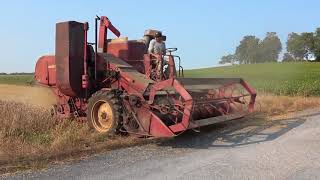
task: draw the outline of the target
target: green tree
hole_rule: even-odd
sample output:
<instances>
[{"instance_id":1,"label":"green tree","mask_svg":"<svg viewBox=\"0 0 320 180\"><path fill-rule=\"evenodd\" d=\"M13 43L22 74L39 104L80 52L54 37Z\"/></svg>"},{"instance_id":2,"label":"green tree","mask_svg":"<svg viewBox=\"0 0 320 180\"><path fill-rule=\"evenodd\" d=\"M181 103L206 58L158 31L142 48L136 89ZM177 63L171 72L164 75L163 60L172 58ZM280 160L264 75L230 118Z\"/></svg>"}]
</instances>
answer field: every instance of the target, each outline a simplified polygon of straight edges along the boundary
<instances>
[{"instance_id":1,"label":"green tree","mask_svg":"<svg viewBox=\"0 0 320 180\"><path fill-rule=\"evenodd\" d=\"M299 34L293 32L289 34L287 42L287 52L288 52L293 55L295 59L299 60L303 60L304 59L308 60L310 55L315 54L317 48L315 48L315 41L316 41L313 33L307 33L307 32Z\"/></svg>"},{"instance_id":2,"label":"green tree","mask_svg":"<svg viewBox=\"0 0 320 180\"><path fill-rule=\"evenodd\" d=\"M282 49L282 45L280 40L277 35L276 32L267 32L266 36L261 42L259 45L259 56L258 61L261 62L275 62L278 60L279 56L280 53Z\"/></svg>"},{"instance_id":3,"label":"green tree","mask_svg":"<svg viewBox=\"0 0 320 180\"><path fill-rule=\"evenodd\" d=\"M229 55L223 56L222 55L220 62L219 60L219 64L223 64L228 63L234 64L236 60L234 55L230 54Z\"/></svg>"},{"instance_id":4,"label":"green tree","mask_svg":"<svg viewBox=\"0 0 320 180\"><path fill-rule=\"evenodd\" d=\"M320 28L317 28L314 34L313 39L313 45L311 49L312 54L315 56L316 61L320 61Z\"/></svg>"},{"instance_id":5,"label":"green tree","mask_svg":"<svg viewBox=\"0 0 320 180\"><path fill-rule=\"evenodd\" d=\"M244 38L240 41L240 45L236 48L235 56L238 60L240 64L246 64L253 63L257 63L259 52L259 38L258 38L254 36L250 35L248 36L244 36Z\"/></svg>"},{"instance_id":6,"label":"green tree","mask_svg":"<svg viewBox=\"0 0 320 180\"><path fill-rule=\"evenodd\" d=\"M291 62L295 61L294 57L289 53L285 53L283 57L282 62Z\"/></svg>"},{"instance_id":7,"label":"green tree","mask_svg":"<svg viewBox=\"0 0 320 180\"><path fill-rule=\"evenodd\" d=\"M287 52L288 52L293 55L294 58L298 60L302 60L304 57L304 52L305 52L303 47L303 43L299 34L293 32L288 35L287 43Z\"/></svg>"},{"instance_id":8,"label":"green tree","mask_svg":"<svg viewBox=\"0 0 320 180\"><path fill-rule=\"evenodd\" d=\"M301 33L301 39L303 43L304 53L304 59L309 60L309 56L313 54L314 44L314 34L309 32L303 32L305 33Z\"/></svg>"}]
</instances>

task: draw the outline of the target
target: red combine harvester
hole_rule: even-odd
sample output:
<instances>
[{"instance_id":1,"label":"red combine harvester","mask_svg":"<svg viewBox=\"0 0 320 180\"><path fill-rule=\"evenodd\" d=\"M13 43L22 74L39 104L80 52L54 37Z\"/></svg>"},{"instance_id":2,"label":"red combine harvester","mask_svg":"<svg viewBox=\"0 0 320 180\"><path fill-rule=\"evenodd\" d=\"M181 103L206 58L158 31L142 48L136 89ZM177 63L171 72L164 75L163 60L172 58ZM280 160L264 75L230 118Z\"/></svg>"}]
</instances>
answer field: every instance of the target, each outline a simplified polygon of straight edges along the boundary
<instances>
[{"instance_id":1,"label":"red combine harvester","mask_svg":"<svg viewBox=\"0 0 320 180\"><path fill-rule=\"evenodd\" d=\"M35 78L38 83L52 88L57 98L57 102L52 108L52 114L62 118L75 118L86 121L90 127L102 133L112 134L118 132L126 132L145 136L166 137L175 136L188 129L193 129L219 122L241 118L253 111L256 93L245 81L239 78L183 78L183 69L180 63L180 57L172 54L177 48L167 48L167 54L160 58L164 61L162 76L157 78L155 58L147 52L149 41L154 38L156 30L146 30L142 40L129 40L125 38L119 38L120 34L107 17L103 16L95 18L95 43L87 43L88 23L81 23L73 21L56 23L56 43L55 56L42 56L37 62L35 70ZM108 30L118 37L114 39L106 39Z\"/></svg>"}]
</instances>

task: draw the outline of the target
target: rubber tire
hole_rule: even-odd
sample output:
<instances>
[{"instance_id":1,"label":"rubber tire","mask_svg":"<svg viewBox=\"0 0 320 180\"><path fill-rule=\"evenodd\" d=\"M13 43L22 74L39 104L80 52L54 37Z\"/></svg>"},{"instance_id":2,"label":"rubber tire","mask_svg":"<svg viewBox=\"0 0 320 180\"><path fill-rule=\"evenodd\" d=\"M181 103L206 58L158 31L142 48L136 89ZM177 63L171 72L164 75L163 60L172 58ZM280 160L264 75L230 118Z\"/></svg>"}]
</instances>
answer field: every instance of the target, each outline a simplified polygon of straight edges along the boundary
<instances>
[{"instance_id":1,"label":"rubber tire","mask_svg":"<svg viewBox=\"0 0 320 180\"><path fill-rule=\"evenodd\" d=\"M114 116L113 117L112 124L108 131L102 133L109 135L113 135L118 133L120 128L120 122L121 118L120 114L120 103L119 98L115 95L114 91L98 91L92 95L90 99L89 97L87 112L87 120L89 128L96 131L97 132L99 132L100 131L96 130L93 124L93 120L94 121L91 117L92 109L96 102L102 100L108 102L110 105Z\"/></svg>"}]
</instances>

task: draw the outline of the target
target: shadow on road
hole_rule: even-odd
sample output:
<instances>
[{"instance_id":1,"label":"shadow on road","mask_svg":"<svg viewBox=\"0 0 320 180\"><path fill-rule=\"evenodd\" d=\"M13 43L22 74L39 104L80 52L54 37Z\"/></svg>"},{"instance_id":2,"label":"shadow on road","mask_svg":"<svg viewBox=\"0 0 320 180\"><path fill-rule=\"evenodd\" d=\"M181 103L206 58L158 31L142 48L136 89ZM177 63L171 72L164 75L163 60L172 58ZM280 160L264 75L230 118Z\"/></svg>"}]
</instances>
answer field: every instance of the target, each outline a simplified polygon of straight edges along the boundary
<instances>
[{"instance_id":1,"label":"shadow on road","mask_svg":"<svg viewBox=\"0 0 320 180\"><path fill-rule=\"evenodd\" d=\"M257 143L271 141L283 135L289 131L301 125L305 122L306 116L302 116L293 118L277 120L268 120L264 117L260 115L260 117L258 116L249 117L222 123L206 127L201 128L199 133L193 131L189 131L179 136L174 138L167 141L163 141L158 143L159 146L169 146L175 148L193 148L206 149L212 147L233 147Z\"/></svg>"}]
</instances>

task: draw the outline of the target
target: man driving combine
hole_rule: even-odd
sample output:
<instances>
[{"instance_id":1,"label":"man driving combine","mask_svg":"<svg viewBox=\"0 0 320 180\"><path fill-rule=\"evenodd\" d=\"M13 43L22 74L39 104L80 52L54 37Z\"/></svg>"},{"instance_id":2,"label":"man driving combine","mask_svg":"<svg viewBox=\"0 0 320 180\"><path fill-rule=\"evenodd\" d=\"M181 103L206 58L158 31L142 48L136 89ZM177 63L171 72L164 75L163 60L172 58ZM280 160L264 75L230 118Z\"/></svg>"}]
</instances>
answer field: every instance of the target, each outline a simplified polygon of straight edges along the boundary
<instances>
[{"instance_id":1,"label":"man driving combine","mask_svg":"<svg viewBox=\"0 0 320 180\"><path fill-rule=\"evenodd\" d=\"M155 35L155 39L151 40L149 46L148 51L150 54L161 55L165 55L165 53L166 47L164 41L163 43L162 33L160 32L156 32Z\"/></svg>"},{"instance_id":2,"label":"man driving combine","mask_svg":"<svg viewBox=\"0 0 320 180\"><path fill-rule=\"evenodd\" d=\"M166 47L164 42L163 41L162 33L160 32L156 32L155 35L155 39L151 40L149 45L148 52L154 56L156 57L156 62L157 75L161 80L162 71L161 73L162 69L163 60L162 55L165 55L166 51Z\"/></svg>"}]
</instances>

